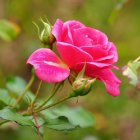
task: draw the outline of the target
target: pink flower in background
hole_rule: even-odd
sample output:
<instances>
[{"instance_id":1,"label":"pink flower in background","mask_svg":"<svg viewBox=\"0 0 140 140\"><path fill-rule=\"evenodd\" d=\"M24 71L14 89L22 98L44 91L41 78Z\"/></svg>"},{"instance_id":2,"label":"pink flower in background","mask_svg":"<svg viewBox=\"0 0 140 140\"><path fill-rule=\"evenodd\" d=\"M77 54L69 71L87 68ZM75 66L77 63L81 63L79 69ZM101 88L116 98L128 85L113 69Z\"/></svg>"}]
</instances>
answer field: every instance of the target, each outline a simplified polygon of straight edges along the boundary
<instances>
[{"instance_id":1,"label":"pink flower in background","mask_svg":"<svg viewBox=\"0 0 140 140\"><path fill-rule=\"evenodd\" d=\"M91 28L87 27L79 22L71 20L64 23L60 20L58 19L54 25L53 28L52 32L56 39L56 47L60 56L62 60L59 59L51 50L47 49L40 49L34 52L30 57L27 62L28 63L34 66L36 74L38 77L40 79L47 82L59 82L67 78L70 74L69 69L75 70L75 71L79 72L83 67L86 64L85 74L90 77L92 78L96 78L104 83L109 94L116 96L119 94L119 86L120 82L117 77L113 74L111 70L112 68L116 68L116 67L112 65L117 61L118 57L115 45L111 42L109 42L107 37L105 34L98 30Z\"/></svg>"}]
</instances>

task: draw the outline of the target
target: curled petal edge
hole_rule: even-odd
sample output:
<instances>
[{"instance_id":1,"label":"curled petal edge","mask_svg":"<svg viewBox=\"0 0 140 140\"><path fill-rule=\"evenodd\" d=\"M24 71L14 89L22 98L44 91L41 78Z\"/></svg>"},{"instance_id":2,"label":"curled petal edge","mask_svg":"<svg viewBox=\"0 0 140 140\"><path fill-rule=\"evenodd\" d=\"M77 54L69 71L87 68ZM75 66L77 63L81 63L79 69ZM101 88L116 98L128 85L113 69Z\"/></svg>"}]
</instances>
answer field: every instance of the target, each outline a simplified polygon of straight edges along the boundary
<instances>
[{"instance_id":1,"label":"curled petal edge","mask_svg":"<svg viewBox=\"0 0 140 140\"><path fill-rule=\"evenodd\" d=\"M40 48L42 49L39 49L32 53L27 61L27 64L29 64L33 66L34 67L36 76L41 80L45 82L50 83L60 82L64 80L69 76L70 72L69 68L68 67L54 52L49 49L44 48Z\"/></svg>"}]
</instances>

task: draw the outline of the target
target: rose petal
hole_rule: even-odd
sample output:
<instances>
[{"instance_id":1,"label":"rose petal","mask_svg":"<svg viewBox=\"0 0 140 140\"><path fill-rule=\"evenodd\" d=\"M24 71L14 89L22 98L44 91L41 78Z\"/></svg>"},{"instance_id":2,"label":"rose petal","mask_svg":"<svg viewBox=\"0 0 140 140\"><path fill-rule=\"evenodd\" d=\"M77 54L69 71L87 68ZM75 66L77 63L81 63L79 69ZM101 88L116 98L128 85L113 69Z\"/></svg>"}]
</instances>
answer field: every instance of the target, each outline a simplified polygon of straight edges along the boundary
<instances>
[{"instance_id":1,"label":"rose petal","mask_svg":"<svg viewBox=\"0 0 140 140\"><path fill-rule=\"evenodd\" d=\"M103 45L98 45L88 46L84 46L80 47L80 48L90 54L91 54L94 59L94 61L96 61L104 63L108 63L113 64L116 60L116 56L117 58L116 54L117 53L113 51L112 47L108 42L109 48L106 44L105 46ZM109 49L109 50L106 49L110 48Z\"/></svg>"},{"instance_id":2,"label":"rose petal","mask_svg":"<svg viewBox=\"0 0 140 140\"><path fill-rule=\"evenodd\" d=\"M64 28L63 26L63 32L61 42L63 42L73 44L73 34L72 36L73 32L72 34L73 31L71 30L69 25L66 25L68 26Z\"/></svg>"},{"instance_id":3,"label":"rose petal","mask_svg":"<svg viewBox=\"0 0 140 140\"><path fill-rule=\"evenodd\" d=\"M78 47L83 46L92 46L93 45L93 41L89 36L88 38L88 33L84 34L83 30L86 28L82 29L84 28L80 28L78 29L73 30L73 39L74 45Z\"/></svg>"},{"instance_id":4,"label":"rose petal","mask_svg":"<svg viewBox=\"0 0 140 140\"><path fill-rule=\"evenodd\" d=\"M43 48L41 49L39 49L32 53L27 62L29 64L33 65L34 69L35 67L35 72L37 76L39 79L44 81L45 82L51 83L56 82L60 82L67 78L69 76L70 72L69 68L64 64L54 52L49 49Z\"/></svg>"},{"instance_id":5,"label":"rose petal","mask_svg":"<svg viewBox=\"0 0 140 140\"><path fill-rule=\"evenodd\" d=\"M74 41L76 46L86 46L95 45L99 44L104 45L108 43L108 39L106 35L98 30L87 27L82 27L84 28L80 28L73 31L75 31L73 35L74 37L72 38L76 39Z\"/></svg>"},{"instance_id":6,"label":"rose petal","mask_svg":"<svg viewBox=\"0 0 140 140\"><path fill-rule=\"evenodd\" d=\"M63 23L60 19L57 19L52 29L52 33L55 37L57 41L61 41L62 37L62 33Z\"/></svg>"},{"instance_id":7,"label":"rose petal","mask_svg":"<svg viewBox=\"0 0 140 140\"><path fill-rule=\"evenodd\" d=\"M109 54L108 53L107 51L103 49L101 45L95 45L91 46L84 46L80 47L80 48L90 54L91 54L94 59L94 60L105 57Z\"/></svg>"},{"instance_id":8,"label":"rose petal","mask_svg":"<svg viewBox=\"0 0 140 140\"><path fill-rule=\"evenodd\" d=\"M67 28L68 25L70 28L76 29L81 28L86 26L78 21L72 20L71 20L69 21L68 21L64 23L64 27L62 28Z\"/></svg>"},{"instance_id":9,"label":"rose petal","mask_svg":"<svg viewBox=\"0 0 140 140\"><path fill-rule=\"evenodd\" d=\"M108 62L112 63L110 62L114 63L113 62L109 60L112 60L114 57L113 53L112 55L110 55L100 58L96 59L97 62L101 62L102 61L107 63Z\"/></svg>"},{"instance_id":10,"label":"rose petal","mask_svg":"<svg viewBox=\"0 0 140 140\"><path fill-rule=\"evenodd\" d=\"M117 62L118 58L117 50L115 45L113 44L115 43L109 42L108 41L108 46L107 44L108 48L107 46L109 54L113 54L114 56L113 61L116 62Z\"/></svg>"},{"instance_id":11,"label":"rose petal","mask_svg":"<svg viewBox=\"0 0 140 140\"><path fill-rule=\"evenodd\" d=\"M119 94L119 86L121 82L120 81L112 72L110 69L104 69L97 71L90 74L90 76L95 78L96 77L98 78L96 79L102 80L105 85L107 91L110 95L114 96L118 96Z\"/></svg>"},{"instance_id":12,"label":"rose petal","mask_svg":"<svg viewBox=\"0 0 140 140\"><path fill-rule=\"evenodd\" d=\"M110 68L114 67L110 64L103 63L97 62L88 62L84 63L86 62L80 62L82 63L78 63L76 66L75 70L78 72L80 72L84 66L85 64L86 66L85 73L88 77L91 73L95 73L93 72L98 71L105 68Z\"/></svg>"},{"instance_id":13,"label":"rose petal","mask_svg":"<svg viewBox=\"0 0 140 140\"><path fill-rule=\"evenodd\" d=\"M80 27L85 27L84 25L79 22L74 20L68 21L63 24L63 22L59 19L58 18L54 25L52 31L52 32L55 37L57 41L62 41L69 42L69 44L72 40L72 35L71 33L73 29L82 28Z\"/></svg>"},{"instance_id":14,"label":"rose petal","mask_svg":"<svg viewBox=\"0 0 140 140\"><path fill-rule=\"evenodd\" d=\"M63 31L62 37L63 35L63 40L62 38L61 42L69 43L73 43L72 44L74 43L73 40L74 29L76 29L80 28L85 27L84 25L77 21L73 20L69 21L68 21L63 24L63 29L62 33Z\"/></svg>"},{"instance_id":15,"label":"rose petal","mask_svg":"<svg viewBox=\"0 0 140 140\"><path fill-rule=\"evenodd\" d=\"M91 55L84 51L79 48L76 47L70 44L65 43L61 42L57 42L56 47L57 45L57 49L62 59L70 68L74 69L77 63L84 62L88 62L89 60L89 62L93 61L93 59Z\"/></svg>"}]
</instances>

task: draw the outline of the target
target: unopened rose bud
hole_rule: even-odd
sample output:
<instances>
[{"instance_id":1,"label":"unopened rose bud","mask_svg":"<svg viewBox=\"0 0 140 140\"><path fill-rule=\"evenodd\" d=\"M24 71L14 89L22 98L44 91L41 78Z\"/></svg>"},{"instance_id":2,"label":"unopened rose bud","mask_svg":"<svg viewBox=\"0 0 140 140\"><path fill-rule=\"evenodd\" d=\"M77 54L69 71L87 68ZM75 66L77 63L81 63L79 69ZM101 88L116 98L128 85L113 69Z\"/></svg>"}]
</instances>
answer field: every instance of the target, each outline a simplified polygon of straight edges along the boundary
<instances>
[{"instance_id":1,"label":"unopened rose bud","mask_svg":"<svg viewBox=\"0 0 140 140\"><path fill-rule=\"evenodd\" d=\"M82 78L79 79L74 82L73 82L72 86L73 92L71 96L75 97L79 96L83 96L86 95L91 91L92 85L95 80L95 79L90 80Z\"/></svg>"},{"instance_id":2,"label":"unopened rose bud","mask_svg":"<svg viewBox=\"0 0 140 140\"><path fill-rule=\"evenodd\" d=\"M52 33L52 26L51 25L47 23L42 20L41 20L44 26L44 28L41 33L40 35L40 39L43 44L47 45L51 45L55 42L55 38Z\"/></svg>"}]
</instances>

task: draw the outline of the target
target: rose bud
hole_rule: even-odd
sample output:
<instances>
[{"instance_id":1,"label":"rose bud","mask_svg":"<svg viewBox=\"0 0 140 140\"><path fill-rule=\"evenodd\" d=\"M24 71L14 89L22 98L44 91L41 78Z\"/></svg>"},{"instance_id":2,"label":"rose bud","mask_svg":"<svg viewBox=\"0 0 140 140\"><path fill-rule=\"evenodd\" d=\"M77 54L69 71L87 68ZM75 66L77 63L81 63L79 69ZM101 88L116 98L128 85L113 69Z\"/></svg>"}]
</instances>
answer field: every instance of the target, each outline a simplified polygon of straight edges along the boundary
<instances>
[{"instance_id":1,"label":"rose bud","mask_svg":"<svg viewBox=\"0 0 140 140\"><path fill-rule=\"evenodd\" d=\"M42 20L41 19L42 24L43 22L44 28L41 33L40 35L40 39L43 44L46 45L51 45L55 42L55 38L52 33L52 26L48 23L47 23Z\"/></svg>"},{"instance_id":2,"label":"rose bud","mask_svg":"<svg viewBox=\"0 0 140 140\"><path fill-rule=\"evenodd\" d=\"M95 79L90 80L88 79L82 78L80 79L79 79L73 82L72 86L73 92L71 95L73 97L82 96L86 95L91 91L93 83L95 80Z\"/></svg>"}]
</instances>

